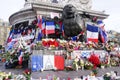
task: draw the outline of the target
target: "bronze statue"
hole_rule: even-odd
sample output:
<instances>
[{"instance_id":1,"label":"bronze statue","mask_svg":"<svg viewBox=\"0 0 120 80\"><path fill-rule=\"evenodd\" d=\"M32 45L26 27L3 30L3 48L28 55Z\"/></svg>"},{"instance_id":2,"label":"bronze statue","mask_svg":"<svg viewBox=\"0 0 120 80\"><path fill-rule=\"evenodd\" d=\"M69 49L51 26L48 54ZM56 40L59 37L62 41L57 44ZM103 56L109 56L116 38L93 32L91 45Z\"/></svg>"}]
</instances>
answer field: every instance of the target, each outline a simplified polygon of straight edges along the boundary
<instances>
[{"instance_id":1,"label":"bronze statue","mask_svg":"<svg viewBox=\"0 0 120 80\"><path fill-rule=\"evenodd\" d=\"M80 34L82 30L81 21L82 21L80 16L77 12L76 8L71 4L69 4L65 6L63 10L62 17L64 26L64 30L65 36L69 37L73 37L79 35Z\"/></svg>"}]
</instances>

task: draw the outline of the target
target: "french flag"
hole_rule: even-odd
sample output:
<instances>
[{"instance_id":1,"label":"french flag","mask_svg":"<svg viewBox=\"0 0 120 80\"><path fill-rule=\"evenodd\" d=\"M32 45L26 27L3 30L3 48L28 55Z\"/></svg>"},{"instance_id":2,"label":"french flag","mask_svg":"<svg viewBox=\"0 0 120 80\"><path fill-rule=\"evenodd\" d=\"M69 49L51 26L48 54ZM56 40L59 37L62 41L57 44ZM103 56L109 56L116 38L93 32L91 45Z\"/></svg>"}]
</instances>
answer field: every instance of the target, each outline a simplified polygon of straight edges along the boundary
<instances>
[{"instance_id":1,"label":"french flag","mask_svg":"<svg viewBox=\"0 0 120 80\"><path fill-rule=\"evenodd\" d=\"M23 52L20 52L20 56L18 57L19 65L22 65L23 57Z\"/></svg>"},{"instance_id":2,"label":"french flag","mask_svg":"<svg viewBox=\"0 0 120 80\"><path fill-rule=\"evenodd\" d=\"M46 22L46 34L51 34L55 33L55 26L53 21L49 21L51 22Z\"/></svg>"},{"instance_id":3,"label":"french flag","mask_svg":"<svg viewBox=\"0 0 120 80\"><path fill-rule=\"evenodd\" d=\"M42 38L42 32L40 28L39 30L37 40L38 41L40 41Z\"/></svg>"},{"instance_id":4,"label":"french flag","mask_svg":"<svg viewBox=\"0 0 120 80\"><path fill-rule=\"evenodd\" d=\"M64 29L64 25L62 23L62 36L65 36Z\"/></svg>"},{"instance_id":5,"label":"french flag","mask_svg":"<svg viewBox=\"0 0 120 80\"><path fill-rule=\"evenodd\" d=\"M107 34L104 28L105 25L102 20L98 20L97 23L99 27L99 31L100 39L102 43L106 43L107 41Z\"/></svg>"},{"instance_id":6,"label":"french flag","mask_svg":"<svg viewBox=\"0 0 120 80\"><path fill-rule=\"evenodd\" d=\"M42 17L42 25L41 32L43 35L46 34L45 29L46 31L45 21L44 17L43 19Z\"/></svg>"},{"instance_id":7,"label":"french flag","mask_svg":"<svg viewBox=\"0 0 120 80\"><path fill-rule=\"evenodd\" d=\"M9 36L7 40L7 43L11 42L13 38L14 33L14 29L12 29L9 34Z\"/></svg>"},{"instance_id":8,"label":"french flag","mask_svg":"<svg viewBox=\"0 0 120 80\"><path fill-rule=\"evenodd\" d=\"M10 50L15 46L13 45L17 42L14 41L12 41L8 43L6 47L6 50Z\"/></svg>"},{"instance_id":9,"label":"french flag","mask_svg":"<svg viewBox=\"0 0 120 80\"><path fill-rule=\"evenodd\" d=\"M37 25L41 30L42 28L42 16L40 15L37 16L38 20Z\"/></svg>"},{"instance_id":10,"label":"french flag","mask_svg":"<svg viewBox=\"0 0 120 80\"><path fill-rule=\"evenodd\" d=\"M103 31L100 27L99 30L100 39L102 43L106 43L107 41L107 35L105 31Z\"/></svg>"},{"instance_id":11,"label":"french flag","mask_svg":"<svg viewBox=\"0 0 120 80\"><path fill-rule=\"evenodd\" d=\"M100 28L104 30L104 27L105 25L102 20L98 20L97 23Z\"/></svg>"},{"instance_id":12,"label":"french flag","mask_svg":"<svg viewBox=\"0 0 120 80\"><path fill-rule=\"evenodd\" d=\"M98 42L98 27L94 25L88 24L87 25L87 37L88 43L90 41L94 42Z\"/></svg>"}]
</instances>

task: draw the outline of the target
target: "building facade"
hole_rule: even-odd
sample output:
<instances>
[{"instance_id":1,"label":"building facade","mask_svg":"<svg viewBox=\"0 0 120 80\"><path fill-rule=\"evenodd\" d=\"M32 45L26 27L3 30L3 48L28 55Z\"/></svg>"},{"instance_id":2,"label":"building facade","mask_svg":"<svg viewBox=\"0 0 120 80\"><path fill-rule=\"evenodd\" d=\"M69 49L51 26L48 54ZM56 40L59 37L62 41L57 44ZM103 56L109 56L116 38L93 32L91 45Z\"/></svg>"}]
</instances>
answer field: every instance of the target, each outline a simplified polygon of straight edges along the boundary
<instances>
[{"instance_id":1,"label":"building facade","mask_svg":"<svg viewBox=\"0 0 120 80\"><path fill-rule=\"evenodd\" d=\"M10 31L10 24L6 21L2 21L4 20L0 19L0 45L4 45L6 41Z\"/></svg>"},{"instance_id":2,"label":"building facade","mask_svg":"<svg viewBox=\"0 0 120 80\"><path fill-rule=\"evenodd\" d=\"M92 10L92 0L55 0L57 1L51 0L25 0L25 3L24 8L17 12L13 14L9 17L9 21L11 25L14 25L22 22L29 21L30 24L31 22L31 21L35 20L38 14L39 15L50 17L51 13L58 13L60 16L61 17L63 9L65 5L70 4L74 5L77 9L77 11L79 14L83 14L85 11L85 13L90 15L91 16L95 16L99 18L100 19L104 19L108 17L109 15L104 13L104 12Z\"/></svg>"}]
</instances>

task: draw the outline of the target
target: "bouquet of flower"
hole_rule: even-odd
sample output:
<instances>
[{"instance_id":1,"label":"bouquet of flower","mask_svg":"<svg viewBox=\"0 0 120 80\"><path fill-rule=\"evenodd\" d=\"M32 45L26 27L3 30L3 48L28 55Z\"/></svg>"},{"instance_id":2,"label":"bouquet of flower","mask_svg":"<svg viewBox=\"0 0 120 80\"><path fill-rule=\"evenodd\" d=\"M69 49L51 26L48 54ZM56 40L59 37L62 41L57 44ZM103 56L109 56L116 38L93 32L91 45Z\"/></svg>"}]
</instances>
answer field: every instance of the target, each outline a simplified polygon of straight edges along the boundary
<instances>
[{"instance_id":1,"label":"bouquet of flower","mask_svg":"<svg viewBox=\"0 0 120 80\"><path fill-rule=\"evenodd\" d=\"M99 67L102 68L106 67L108 65L103 61L101 61Z\"/></svg>"},{"instance_id":2,"label":"bouquet of flower","mask_svg":"<svg viewBox=\"0 0 120 80\"><path fill-rule=\"evenodd\" d=\"M42 45L47 48L50 49L56 49L54 48L59 47L59 42L57 40L53 39L42 39Z\"/></svg>"},{"instance_id":3,"label":"bouquet of flower","mask_svg":"<svg viewBox=\"0 0 120 80\"><path fill-rule=\"evenodd\" d=\"M95 76L97 75L98 71L97 69L93 69L92 71Z\"/></svg>"},{"instance_id":4,"label":"bouquet of flower","mask_svg":"<svg viewBox=\"0 0 120 80\"><path fill-rule=\"evenodd\" d=\"M110 73L106 73L103 77L104 80L111 80Z\"/></svg>"},{"instance_id":5,"label":"bouquet of flower","mask_svg":"<svg viewBox=\"0 0 120 80\"><path fill-rule=\"evenodd\" d=\"M111 66L117 66L117 62L113 59L111 59L110 63L111 61Z\"/></svg>"},{"instance_id":6,"label":"bouquet of flower","mask_svg":"<svg viewBox=\"0 0 120 80\"><path fill-rule=\"evenodd\" d=\"M30 80L31 76L31 71L29 69L25 69L27 70L24 70L23 74L26 78L26 80Z\"/></svg>"},{"instance_id":7,"label":"bouquet of flower","mask_svg":"<svg viewBox=\"0 0 120 80\"><path fill-rule=\"evenodd\" d=\"M88 60L94 65L94 69L95 68L100 65L100 61L99 57L94 54L92 54Z\"/></svg>"},{"instance_id":8,"label":"bouquet of flower","mask_svg":"<svg viewBox=\"0 0 120 80\"><path fill-rule=\"evenodd\" d=\"M90 62L86 61L84 65L84 68L90 70L93 68L93 64Z\"/></svg>"}]
</instances>

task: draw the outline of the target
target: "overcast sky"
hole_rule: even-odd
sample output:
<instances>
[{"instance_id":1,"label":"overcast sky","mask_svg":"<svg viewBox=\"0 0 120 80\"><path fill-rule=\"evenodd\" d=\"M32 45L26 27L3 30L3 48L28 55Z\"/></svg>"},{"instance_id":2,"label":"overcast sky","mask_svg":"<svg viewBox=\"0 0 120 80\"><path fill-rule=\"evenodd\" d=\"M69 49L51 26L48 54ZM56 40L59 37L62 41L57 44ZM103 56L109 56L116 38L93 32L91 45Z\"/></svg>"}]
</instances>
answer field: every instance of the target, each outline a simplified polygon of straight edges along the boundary
<instances>
[{"instance_id":1,"label":"overcast sky","mask_svg":"<svg viewBox=\"0 0 120 80\"><path fill-rule=\"evenodd\" d=\"M114 30L120 32L120 24L119 26L120 20L120 0L92 0L93 4L93 5L92 9L94 10L101 11L105 10L105 13L111 15L106 19L104 20L105 26L106 24L105 29L108 30ZM9 16L11 15L17 11L19 11L22 7L23 9L24 4L24 0L1 0L0 3L0 18L1 18L6 21L8 21Z\"/></svg>"}]
</instances>

